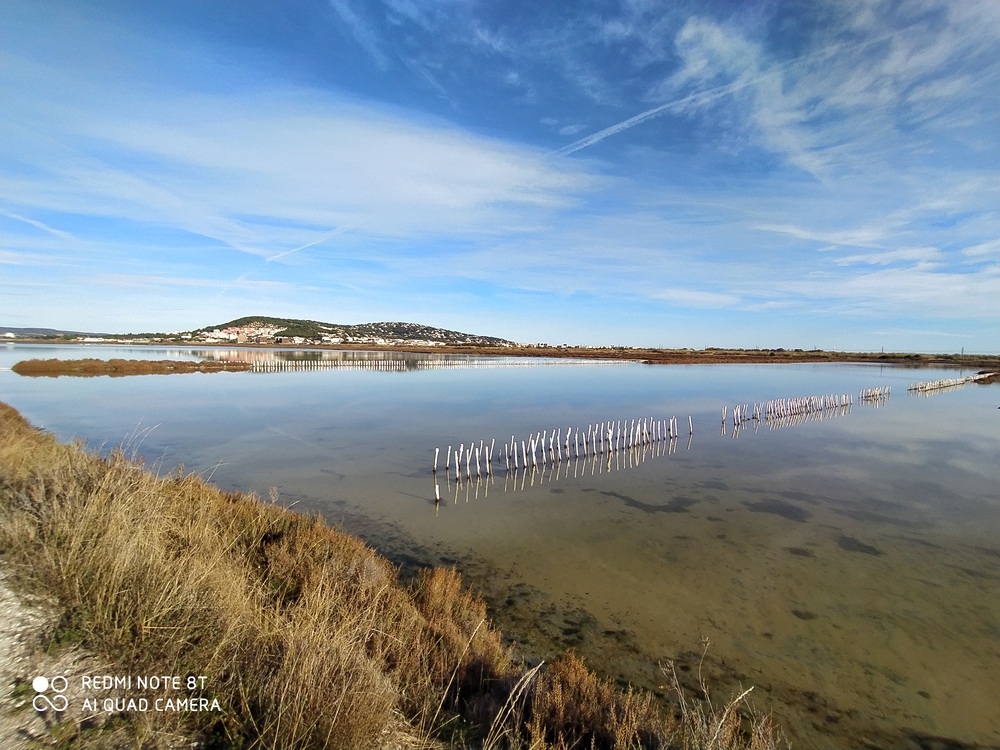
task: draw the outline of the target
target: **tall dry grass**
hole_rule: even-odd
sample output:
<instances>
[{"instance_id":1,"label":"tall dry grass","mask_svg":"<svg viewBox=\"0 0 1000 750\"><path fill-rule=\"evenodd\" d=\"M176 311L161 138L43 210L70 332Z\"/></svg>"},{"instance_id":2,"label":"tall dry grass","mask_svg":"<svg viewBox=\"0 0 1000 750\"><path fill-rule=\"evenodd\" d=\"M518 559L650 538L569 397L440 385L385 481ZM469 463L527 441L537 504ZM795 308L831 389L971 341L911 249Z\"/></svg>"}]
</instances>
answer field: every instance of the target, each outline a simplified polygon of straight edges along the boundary
<instances>
[{"instance_id":1,"label":"tall dry grass","mask_svg":"<svg viewBox=\"0 0 1000 750\"><path fill-rule=\"evenodd\" d=\"M489 621L483 599L463 588L457 572L427 569L409 586L401 585L394 567L359 540L325 525L321 519L294 513L244 494L223 492L192 475L155 476L118 448L105 459L31 428L16 411L0 403L0 556L24 587L54 595L62 613L58 637L75 640L110 660L121 674L208 675L207 693L221 701L221 714L139 714L128 717L134 745L156 747L180 731L197 736L208 745L238 748L387 748L451 746L534 748L703 747L686 739L701 725L660 712L649 695L619 690L594 675L570 653L543 670L524 670ZM740 744L705 744L704 748L737 748ZM83 732L74 740L83 748L90 741ZM751 735L739 727L734 742Z\"/></svg>"},{"instance_id":2,"label":"tall dry grass","mask_svg":"<svg viewBox=\"0 0 1000 750\"><path fill-rule=\"evenodd\" d=\"M132 674L204 674L210 677L210 692L225 706L221 719L196 729L222 735L231 743L273 748L322 747L364 748L424 744L455 707L460 690L473 684L479 691L513 673L515 665L499 634L488 625L483 601L461 588L457 573L441 570L427 571L410 590L400 584L392 566L360 541L312 519L243 495L223 492L188 474L157 478L117 449L105 460L31 429L13 409L0 405L0 551L28 586L54 593L64 613L61 627ZM136 727L141 741L153 737L159 717L145 713Z\"/></svg>"}]
</instances>

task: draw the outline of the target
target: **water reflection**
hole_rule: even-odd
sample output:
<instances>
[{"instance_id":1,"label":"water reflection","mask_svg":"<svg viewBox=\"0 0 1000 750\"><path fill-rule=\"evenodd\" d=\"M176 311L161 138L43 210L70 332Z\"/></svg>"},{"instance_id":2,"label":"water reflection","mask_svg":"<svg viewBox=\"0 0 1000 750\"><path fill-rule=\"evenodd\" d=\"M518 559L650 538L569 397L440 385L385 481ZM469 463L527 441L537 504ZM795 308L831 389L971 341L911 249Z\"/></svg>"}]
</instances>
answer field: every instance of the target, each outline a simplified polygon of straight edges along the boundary
<instances>
[{"instance_id":1,"label":"water reflection","mask_svg":"<svg viewBox=\"0 0 1000 750\"><path fill-rule=\"evenodd\" d=\"M517 492L558 482L562 479L575 479L637 468L649 460L671 455L677 452L680 441L677 436L630 447L612 448L608 451L595 454L579 454L575 456L557 457L550 461L507 466L495 472L488 462L483 469L479 464L467 464L464 472L459 468L454 474L454 489L452 471L449 465L443 472L446 490L456 503L464 490L466 501L479 498L480 488L487 498L490 486L498 486L497 473L503 474L502 492ZM441 492L438 473L435 469L432 473L435 499L435 514L439 511ZM693 434L689 434L685 448L690 451L693 440Z\"/></svg>"},{"instance_id":2,"label":"water reflection","mask_svg":"<svg viewBox=\"0 0 1000 750\"><path fill-rule=\"evenodd\" d=\"M388 351L322 350L288 350L235 348L205 350L198 353L202 358L230 362L248 362L252 364L252 372L263 373L326 370L351 370L393 372L411 372L439 369L483 370L561 366L565 367L598 365L625 366L635 363L612 360L587 360L567 358L550 358L495 356L488 357L472 355L398 352Z\"/></svg>"},{"instance_id":3,"label":"water reflection","mask_svg":"<svg viewBox=\"0 0 1000 750\"><path fill-rule=\"evenodd\" d=\"M495 471L504 473L503 492L521 490L553 483L565 478L585 476L589 467L590 476L639 467L648 459L676 453L681 424L675 415L668 418L637 418L589 424L585 430L569 427L535 432L520 440L514 435L497 450L496 438L446 448L445 453L444 475L447 492L452 493L452 465L455 479L454 500L456 504L464 487L467 502L472 492L477 499L481 487L488 498L489 487L496 484ZM849 415L854 401L853 394L826 394L817 396L773 399L758 403L735 405L732 410L732 439L736 439L751 423L755 434L763 423L772 431ZM888 401L891 389L887 386L860 389L858 399L862 403L878 409ZM442 500L438 476L440 451L438 446L434 451L432 470L436 516ZM689 414L686 449L691 450L694 434L693 417ZM728 437L726 406L722 410L721 437Z\"/></svg>"},{"instance_id":4,"label":"water reflection","mask_svg":"<svg viewBox=\"0 0 1000 750\"><path fill-rule=\"evenodd\" d=\"M912 383L908 386L908 394L913 395L921 395L927 397L960 389L970 384L996 376L996 372L986 372L958 378L950 378Z\"/></svg>"}]
</instances>

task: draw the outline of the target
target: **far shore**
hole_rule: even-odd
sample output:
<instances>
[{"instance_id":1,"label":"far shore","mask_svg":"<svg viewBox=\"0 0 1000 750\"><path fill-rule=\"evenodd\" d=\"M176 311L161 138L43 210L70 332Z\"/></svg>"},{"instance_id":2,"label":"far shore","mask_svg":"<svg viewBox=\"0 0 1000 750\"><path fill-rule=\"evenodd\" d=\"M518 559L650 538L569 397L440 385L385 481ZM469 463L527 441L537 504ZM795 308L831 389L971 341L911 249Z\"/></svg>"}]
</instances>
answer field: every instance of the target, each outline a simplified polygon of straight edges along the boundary
<instances>
[{"instance_id":1,"label":"far shore","mask_svg":"<svg viewBox=\"0 0 1000 750\"><path fill-rule=\"evenodd\" d=\"M254 349L336 351L382 351L404 353L447 354L486 356L595 359L630 361L659 365L680 364L768 364L791 363L852 363L891 364L912 367L925 367L1000 370L1000 355L976 354L937 354L894 352L857 352L790 349L745 349L709 348L700 350L652 348L542 346L492 347L448 345L444 346L356 344L298 344L294 345L265 343L207 343L178 340L133 342L127 340L100 342L86 342L54 338L40 339L10 339L7 343L60 345L157 347L174 346L213 349L249 348Z\"/></svg>"},{"instance_id":2,"label":"far shore","mask_svg":"<svg viewBox=\"0 0 1000 750\"><path fill-rule=\"evenodd\" d=\"M18 362L11 369L19 375L31 377L56 377L64 375L83 377L93 377L100 376L121 377L135 375L175 374L184 373L234 372L251 370L252 364L245 362L151 360L102 359L89 358L76 360L48 359L31 359Z\"/></svg>"}]
</instances>

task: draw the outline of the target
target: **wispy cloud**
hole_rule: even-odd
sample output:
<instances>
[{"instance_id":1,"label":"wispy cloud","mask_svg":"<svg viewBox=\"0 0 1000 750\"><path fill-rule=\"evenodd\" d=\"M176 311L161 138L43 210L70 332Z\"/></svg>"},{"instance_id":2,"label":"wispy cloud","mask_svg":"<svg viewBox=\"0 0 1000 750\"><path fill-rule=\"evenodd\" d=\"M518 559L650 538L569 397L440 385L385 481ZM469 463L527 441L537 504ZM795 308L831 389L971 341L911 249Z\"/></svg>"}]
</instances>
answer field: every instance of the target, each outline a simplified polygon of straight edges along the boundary
<instances>
[{"instance_id":1,"label":"wispy cloud","mask_svg":"<svg viewBox=\"0 0 1000 750\"><path fill-rule=\"evenodd\" d=\"M378 35L369 23L345 0L329 0L330 4L345 24L353 38L371 58L380 69L385 70L389 68L389 58L382 50Z\"/></svg>"},{"instance_id":2,"label":"wispy cloud","mask_svg":"<svg viewBox=\"0 0 1000 750\"><path fill-rule=\"evenodd\" d=\"M7 178L8 190L22 210L68 211L162 224L213 239L239 251L272 259L313 244L296 240L298 232L248 224L242 215L271 216L308 225L347 225L365 233L387 236L421 233L516 231L529 213L566 208L594 179L570 165L548 163L540 152L469 135L440 123L410 123L375 109L295 91L259 91L248 99L191 97L170 101L132 101L132 112L101 118L92 113L65 108L48 126L63 133L58 153L45 148L42 135L31 157L35 173ZM162 113L181 111L189 115L180 123Z\"/></svg>"},{"instance_id":3,"label":"wispy cloud","mask_svg":"<svg viewBox=\"0 0 1000 750\"><path fill-rule=\"evenodd\" d=\"M837 265L852 265L856 264L875 265L887 265L900 262L917 261L925 265L942 260L942 255L939 249L934 247L917 247L915 248L904 248L882 252L845 256L834 259Z\"/></svg>"},{"instance_id":4,"label":"wispy cloud","mask_svg":"<svg viewBox=\"0 0 1000 750\"><path fill-rule=\"evenodd\" d=\"M960 253L967 257L977 259L981 258L986 259L991 257L995 260L1000 257L1000 240L993 240L991 241L982 243L969 247L963 248Z\"/></svg>"},{"instance_id":5,"label":"wispy cloud","mask_svg":"<svg viewBox=\"0 0 1000 750\"><path fill-rule=\"evenodd\" d=\"M731 307L740 302L739 297L729 294L725 294L681 288L667 289L654 293L652 297L669 301L683 306L715 308Z\"/></svg>"},{"instance_id":6,"label":"wispy cloud","mask_svg":"<svg viewBox=\"0 0 1000 750\"><path fill-rule=\"evenodd\" d=\"M847 230L816 230L788 224L756 224L751 227L758 231L780 233L799 239L831 244L835 246L878 247L878 242L885 238L885 231L878 227L864 227Z\"/></svg>"},{"instance_id":7,"label":"wispy cloud","mask_svg":"<svg viewBox=\"0 0 1000 750\"><path fill-rule=\"evenodd\" d=\"M215 289L236 288L248 290L268 290L289 289L290 285L280 282L264 280L252 280L241 277L233 280L223 280L198 277L187 277L129 274L104 274L93 278L92 282L100 286L117 287L124 287L136 289L172 287L190 287Z\"/></svg>"}]
</instances>

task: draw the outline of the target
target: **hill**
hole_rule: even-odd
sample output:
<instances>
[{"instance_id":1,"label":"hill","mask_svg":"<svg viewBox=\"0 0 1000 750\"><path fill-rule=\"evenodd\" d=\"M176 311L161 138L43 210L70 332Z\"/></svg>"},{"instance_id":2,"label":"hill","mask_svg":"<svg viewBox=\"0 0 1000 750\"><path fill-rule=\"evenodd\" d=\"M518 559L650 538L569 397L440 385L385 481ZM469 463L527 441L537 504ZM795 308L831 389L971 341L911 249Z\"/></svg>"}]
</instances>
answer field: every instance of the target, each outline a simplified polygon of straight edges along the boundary
<instances>
[{"instance_id":1,"label":"hill","mask_svg":"<svg viewBox=\"0 0 1000 750\"><path fill-rule=\"evenodd\" d=\"M378 322L353 325L327 323L313 320L291 319L263 316L246 316L215 326L210 326L190 332L197 336L207 336L217 331L231 334L240 330L243 335L260 337L262 331L274 331L263 336L267 338L300 338L313 341L331 341L335 343L407 343L422 342L438 344L453 344L477 346L510 346L514 343L501 338L466 333L408 322Z\"/></svg>"},{"instance_id":2,"label":"hill","mask_svg":"<svg viewBox=\"0 0 1000 750\"><path fill-rule=\"evenodd\" d=\"M23 338L81 337L107 337L113 334L75 331L48 328L26 327L18 327L0 326L0 335L12 334L16 337Z\"/></svg>"}]
</instances>

